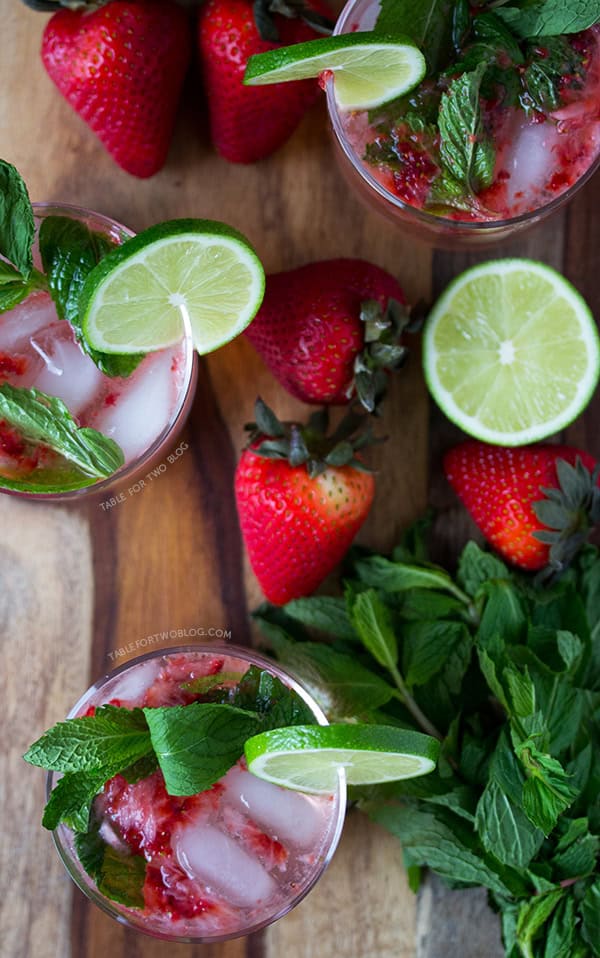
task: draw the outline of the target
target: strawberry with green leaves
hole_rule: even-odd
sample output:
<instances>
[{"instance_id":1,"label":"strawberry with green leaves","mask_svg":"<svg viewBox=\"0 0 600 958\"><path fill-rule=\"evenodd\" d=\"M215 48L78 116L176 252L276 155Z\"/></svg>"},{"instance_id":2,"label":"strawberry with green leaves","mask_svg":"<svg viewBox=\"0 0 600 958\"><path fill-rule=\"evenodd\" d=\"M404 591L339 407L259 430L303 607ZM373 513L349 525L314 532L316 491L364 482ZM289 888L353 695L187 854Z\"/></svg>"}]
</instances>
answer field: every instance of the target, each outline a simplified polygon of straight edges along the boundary
<instances>
[{"instance_id":1,"label":"strawberry with green leaves","mask_svg":"<svg viewBox=\"0 0 600 958\"><path fill-rule=\"evenodd\" d=\"M308 3L300 0L208 0L200 8L198 26L198 45L209 113L211 137L216 150L229 162L252 163L267 157L282 145L294 131L307 110L319 97L319 87L315 79L256 88L244 86L242 81L249 56L282 46L313 39L321 32L330 32L334 22L327 20L329 12L320 0Z\"/></svg>"},{"instance_id":2,"label":"strawberry with green leaves","mask_svg":"<svg viewBox=\"0 0 600 958\"><path fill-rule=\"evenodd\" d=\"M600 467L589 454L569 446L548 444L510 448L492 446L470 439L450 450L443 461L446 476L490 544L509 562L523 569L534 571L546 568L559 572L565 568L586 540L593 526L600 522Z\"/></svg>"},{"instance_id":3,"label":"strawberry with green leaves","mask_svg":"<svg viewBox=\"0 0 600 958\"><path fill-rule=\"evenodd\" d=\"M43 34L41 54L45 69L62 94L98 137L118 165L133 175L142 178L150 177L164 166L172 134L180 93L191 55L191 39L187 13L173 0L99 0L94 3L77 4L77 9L60 9L49 20Z\"/></svg>"},{"instance_id":4,"label":"strawberry with green leaves","mask_svg":"<svg viewBox=\"0 0 600 958\"><path fill-rule=\"evenodd\" d=\"M362 260L345 258L321 261L267 276L265 295L260 309L245 333L278 381L294 396L307 403L322 404L347 404L355 395L370 413L375 410L385 391L388 370L398 368L407 356L401 337L408 323L404 294L396 279L378 266Z\"/></svg>"},{"instance_id":5,"label":"strawberry with green leaves","mask_svg":"<svg viewBox=\"0 0 600 958\"><path fill-rule=\"evenodd\" d=\"M350 414L330 437L326 439L327 415L320 411L312 415L306 428L294 423L281 423L259 399L255 409L256 423L250 424L250 443L240 457L235 476L235 491L240 526L253 570L267 599L276 604L283 604L292 599L311 594L342 559L369 512L375 491L375 479L356 455L371 438L369 431L358 435L356 427L361 418Z\"/></svg>"}]
</instances>

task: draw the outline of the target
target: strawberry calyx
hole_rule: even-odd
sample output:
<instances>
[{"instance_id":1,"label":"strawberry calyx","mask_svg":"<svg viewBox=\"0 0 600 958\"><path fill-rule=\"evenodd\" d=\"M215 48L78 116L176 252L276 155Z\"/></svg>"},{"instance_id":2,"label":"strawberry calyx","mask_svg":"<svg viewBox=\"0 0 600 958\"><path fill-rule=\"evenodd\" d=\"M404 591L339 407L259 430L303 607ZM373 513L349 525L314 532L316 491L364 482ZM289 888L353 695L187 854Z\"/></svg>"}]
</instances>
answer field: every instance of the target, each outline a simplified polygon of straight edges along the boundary
<instances>
[{"instance_id":1,"label":"strawberry calyx","mask_svg":"<svg viewBox=\"0 0 600 958\"><path fill-rule=\"evenodd\" d=\"M279 32L274 19L275 15L283 16L289 19L301 19L316 32L326 35L332 34L334 26L333 22L310 7L302 0L253 0L253 16L258 31L262 39L267 42L276 43L280 42Z\"/></svg>"},{"instance_id":2,"label":"strawberry calyx","mask_svg":"<svg viewBox=\"0 0 600 958\"><path fill-rule=\"evenodd\" d=\"M364 347L354 360L354 377L347 390L348 399L355 393L362 406L370 413L379 413L381 404L387 389L388 373L397 370L403 366L408 356L408 349L401 342L402 333L416 331L421 321L403 305L395 299L389 298L385 311L377 300L366 300L361 304L360 319L364 324Z\"/></svg>"},{"instance_id":3,"label":"strawberry calyx","mask_svg":"<svg viewBox=\"0 0 600 958\"><path fill-rule=\"evenodd\" d=\"M323 473L327 468L349 466L363 472L371 471L357 454L368 445L378 441L374 436L370 425L366 424L367 417L353 409L349 410L331 434L329 434L329 413L326 407L311 414L306 424L280 420L259 396L255 404L255 421L244 426L249 435L247 447L256 455L268 458L285 460L293 467L305 466L309 476L313 478Z\"/></svg>"},{"instance_id":4,"label":"strawberry calyx","mask_svg":"<svg viewBox=\"0 0 600 958\"><path fill-rule=\"evenodd\" d=\"M596 464L593 470L588 469L578 456L574 466L560 458L555 462L558 487L540 488L545 498L531 504L536 517L546 528L532 532L533 537L550 546L548 564L541 577L545 578L565 570L588 539L591 532L600 522L600 463Z\"/></svg>"}]
</instances>

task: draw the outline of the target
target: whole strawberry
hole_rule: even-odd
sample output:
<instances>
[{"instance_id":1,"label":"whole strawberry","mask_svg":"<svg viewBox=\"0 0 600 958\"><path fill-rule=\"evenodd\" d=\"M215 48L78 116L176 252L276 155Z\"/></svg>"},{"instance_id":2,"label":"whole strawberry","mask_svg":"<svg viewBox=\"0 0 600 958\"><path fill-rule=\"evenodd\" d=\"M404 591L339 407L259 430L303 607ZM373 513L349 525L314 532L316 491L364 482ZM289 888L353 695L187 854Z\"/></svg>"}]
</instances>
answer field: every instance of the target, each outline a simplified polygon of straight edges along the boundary
<instances>
[{"instance_id":1,"label":"whole strawberry","mask_svg":"<svg viewBox=\"0 0 600 958\"><path fill-rule=\"evenodd\" d=\"M245 333L278 381L293 395L307 403L330 404L345 404L356 394L368 411L373 411L382 397L387 381L385 370L398 367L405 360L406 350L399 340L408 320L403 291L395 278L377 266L358 259L335 259L311 263L299 268L267 276L265 294L260 310Z\"/></svg>"},{"instance_id":2,"label":"whole strawberry","mask_svg":"<svg viewBox=\"0 0 600 958\"><path fill-rule=\"evenodd\" d=\"M351 426L341 425L328 442L324 436L327 421L320 412L312 416L306 429L294 424L281 424L260 400L256 407L257 426L252 430L250 446L242 453L235 475L235 490L240 526L253 570L267 599L276 604L283 604L292 599L311 594L342 559L367 516L374 496L375 480L355 456L355 451L368 441L368 434L352 442Z\"/></svg>"},{"instance_id":3,"label":"whole strawberry","mask_svg":"<svg viewBox=\"0 0 600 958\"><path fill-rule=\"evenodd\" d=\"M556 571L564 569L587 538L592 527L600 521L600 501L599 470L591 455L569 446L546 444L513 448L496 447L476 441L467 441L448 451L443 462L446 476L490 544L510 563L527 570L539 570L547 566Z\"/></svg>"},{"instance_id":4,"label":"whole strawberry","mask_svg":"<svg viewBox=\"0 0 600 958\"><path fill-rule=\"evenodd\" d=\"M78 10L62 9L51 17L44 30L41 53L45 69L65 98L96 134L116 162L129 173L142 178L151 176L164 165L172 134L179 97L191 54L191 42L188 17L181 7L169 0L113 0L96 9Z\"/></svg>"},{"instance_id":5,"label":"whole strawberry","mask_svg":"<svg viewBox=\"0 0 600 958\"><path fill-rule=\"evenodd\" d=\"M209 0L200 9L198 25L198 44L209 113L211 136L215 148L228 161L240 163L253 163L270 155L289 138L308 109L319 96L319 86L315 79L258 87L243 86L243 77L249 56L281 46L312 39L318 35L309 23L323 24L328 11L316 0L314 6L305 5L302 0Z\"/></svg>"}]
</instances>

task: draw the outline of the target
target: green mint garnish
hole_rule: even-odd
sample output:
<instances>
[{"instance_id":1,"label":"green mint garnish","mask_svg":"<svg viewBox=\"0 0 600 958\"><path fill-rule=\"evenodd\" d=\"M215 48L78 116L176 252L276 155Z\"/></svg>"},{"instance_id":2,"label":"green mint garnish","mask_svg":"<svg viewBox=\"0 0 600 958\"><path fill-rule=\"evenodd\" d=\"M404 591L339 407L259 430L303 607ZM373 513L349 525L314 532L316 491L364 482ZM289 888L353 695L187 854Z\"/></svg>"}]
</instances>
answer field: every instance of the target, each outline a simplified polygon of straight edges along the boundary
<instances>
[{"instance_id":1,"label":"green mint garnish","mask_svg":"<svg viewBox=\"0 0 600 958\"><path fill-rule=\"evenodd\" d=\"M583 56L564 37L550 37L544 40L543 44L528 44L526 66L522 76L522 83L524 90L521 101L525 109L533 108L543 113L560 107L560 93L566 77L570 77L570 86L578 85L582 86L585 78L583 66Z\"/></svg>"},{"instance_id":2,"label":"green mint garnish","mask_svg":"<svg viewBox=\"0 0 600 958\"><path fill-rule=\"evenodd\" d=\"M577 33L590 27L600 21L600 13L597 0L532 0L521 0L521 3L512 3L507 6L499 5L495 11L520 38L551 37L563 34Z\"/></svg>"},{"instance_id":3,"label":"green mint garnish","mask_svg":"<svg viewBox=\"0 0 600 958\"><path fill-rule=\"evenodd\" d=\"M194 694L205 695L213 689L220 688L223 694L229 694L222 688L224 683L232 682L239 683L243 676L241 673L231 672L223 672L212 675L200 676L188 682L182 683L182 689L190 692Z\"/></svg>"},{"instance_id":4,"label":"green mint garnish","mask_svg":"<svg viewBox=\"0 0 600 958\"><path fill-rule=\"evenodd\" d=\"M4 160L0 160L0 253L13 264L23 281L28 280L33 268L32 248L35 231L33 212L27 189L19 173L13 165Z\"/></svg>"},{"instance_id":5,"label":"green mint garnish","mask_svg":"<svg viewBox=\"0 0 600 958\"><path fill-rule=\"evenodd\" d=\"M114 441L93 429L78 427L67 407L60 399L47 395L39 390L18 388L3 382L0 386L0 419L18 431L27 442L44 445L76 467L80 474L88 478L88 482L79 482L79 486L89 484L89 478L100 479L108 477L124 464L123 452ZM0 484L8 484L0 477Z\"/></svg>"},{"instance_id":6,"label":"green mint garnish","mask_svg":"<svg viewBox=\"0 0 600 958\"><path fill-rule=\"evenodd\" d=\"M495 154L492 142L484 132L480 99L480 87L485 68L483 64L472 72L462 75L451 84L447 92L442 97L439 116L440 144L440 154L443 165L463 186L466 194L475 194L492 182Z\"/></svg>"},{"instance_id":7,"label":"green mint garnish","mask_svg":"<svg viewBox=\"0 0 600 958\"><path fill-rule=\"evenodd\" d=\"M67 217L51 216L42 221L39 233L40 253L50 293L55 304L59 318L67 320L74 330L80 345L104 374L113 377L128 377L139 364L146 354L129 355L107 354L93 349L86 341L81 325L79 299L86 277L104 256L114 248L114 244L104 235L92 231L83 223Z\"/></svg>"},{"instance_id":8,"label":"green mint garnish","mask_svg":"<svg viewBox=\"0 0 600 958\"><path fill-rule=\"evenodd\" d=\"M146 874L146 861L143 855L129 854L120 854L103 840L99 833L99 823L95 822L87 833L75 835L75 847L81 863L86 871L94 880L99 891L110 899L130 908L144 908L143 890Z\"/></svg>"},{"instance_id":9,"label":"green mint garnish","mask_svg":"<svg viewBox=\"0 0 600 958\"><path fill-rule=\"evenodd\" d=\"M199 702L184 706L144 709L154 751L164 777L167 792L172 795L192 795L205 790L221 778L235 763L243 752L244 741L261 730L261 723L257 714L223 704L210 704Z\"/></svg>"}]
</instances>

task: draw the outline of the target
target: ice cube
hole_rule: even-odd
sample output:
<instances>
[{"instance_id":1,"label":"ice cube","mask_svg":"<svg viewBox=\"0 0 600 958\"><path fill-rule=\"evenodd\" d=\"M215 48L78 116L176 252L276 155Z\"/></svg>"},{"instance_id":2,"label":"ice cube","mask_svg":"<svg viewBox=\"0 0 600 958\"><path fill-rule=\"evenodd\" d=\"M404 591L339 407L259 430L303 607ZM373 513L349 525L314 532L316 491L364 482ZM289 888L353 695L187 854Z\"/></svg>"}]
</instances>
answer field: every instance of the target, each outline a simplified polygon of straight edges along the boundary
<instances>
[{"instance_id":1,"label":"ice cube","mask_svg":"<svg viewBox=\"0 0 600 958\"><path fill-rule=\"evenodd\" d=\"M30 338L57 321L55 308L49 296L43 294L32 296L9 312L0 316L0 351L10 352L17 350L21 352L25 349Z\"/></svg>"},{"instance_id":2,"label":"ice cube","mask_svg":"<svg viewBox=\"0 0 600 958\"><path fill-rule=\"evenodd\" d=\"M536 205L536 199L543 190L551 177L557 162L557 151L559 143L559 135L555 126L549 123L526 124L517 131L505 156L504 167L510 175L507 184L508 204L515 211L520 209L525 210Z\"/></svg>"},{"instance_id":3,"label":"ice cube","mask_svg":"<svg viewBox=\"0 0 600 958\"><path fill-rule=\"evenodd\" d=\"M117 442L123 451L127 462L139 457L152 443L168 424L173 409L175 388L171 366L173 358L170 349L147 357L124 385L114 404L103 408L91 425Z\"/></svg>"},{"instance_id":4,"label":"ice cube","mask_svg":"<svg viewBox=\"0 0 600 958\"><path fill-rule=\"evenodd\" d=\"M65 321L59 321L31 338L31 346L43 362L41 368L37 373L32 383L34 387L50 395L62 399L75 417L81 414L91 403L102 387L103 375L92 361L82 350L75 340L71 327Z\"/></svg>"},{"instance_id":5,"label":"ice cube","mask_svg":"<svg viewBox=\"0 0 600 958\"><path fill-rule=\"evenodd\" d=\"M146 691L154 681L160 670L160 661L153 659L136 666L110 682L102 691L104 698L117 699L123 702L129 703L129 707L134 707L140 703Z\"/></svg>"},{"instance_id":6,"label":"ice cube","mask_svg":"<svg viewBox=\"0 0 600 958\"><path fill-rule=\"evenodd\" d=\"M244 851L234 839L212 825L197 823L181 827L173 837L173 847L178 861L191 878L201 880L207 887L208 892L216 890L231 904L246 907L254 907L269 900L277 890L276 884L259 862Z\"/></svg>"},{"instance_id":7,"label":"ice cube","mask_svg":"<svg viewBox=\"0 0 600 958\"><path fill-rule=\"evenodd\" d=\"M254 821L259 823L271 837L284 842L290 842L301 848L309 847L319 840L323 827L323 820L321 810L310 796L280 787L260 779L245 769L235 766L227 774L223 781L227 791L227 802L238 808Z\"/></svg>"}]
</instances>

